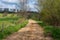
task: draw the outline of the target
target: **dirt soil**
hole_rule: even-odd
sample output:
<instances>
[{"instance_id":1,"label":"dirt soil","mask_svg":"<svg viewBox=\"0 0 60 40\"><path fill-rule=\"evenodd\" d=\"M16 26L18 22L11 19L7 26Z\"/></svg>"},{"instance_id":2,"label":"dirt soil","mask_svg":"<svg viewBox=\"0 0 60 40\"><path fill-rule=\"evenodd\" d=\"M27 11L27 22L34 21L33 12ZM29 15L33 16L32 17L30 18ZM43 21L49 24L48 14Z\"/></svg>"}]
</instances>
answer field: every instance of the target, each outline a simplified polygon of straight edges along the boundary
<instances>
[{"instance_id":1,"label":"dirt soil","mask_svg":"<svg viewBox=\"0 0 60 40\"><path fill-rule=\"evenodd\" d=\"M18 31L19 32L14 33L6 38L2 40L54 40L50 37L45 37L44 34L44 30L39 24L38 25L36 21L30 19L28 25L27 23L26 27L23 28Z\"/></svg>"}]
</instances>

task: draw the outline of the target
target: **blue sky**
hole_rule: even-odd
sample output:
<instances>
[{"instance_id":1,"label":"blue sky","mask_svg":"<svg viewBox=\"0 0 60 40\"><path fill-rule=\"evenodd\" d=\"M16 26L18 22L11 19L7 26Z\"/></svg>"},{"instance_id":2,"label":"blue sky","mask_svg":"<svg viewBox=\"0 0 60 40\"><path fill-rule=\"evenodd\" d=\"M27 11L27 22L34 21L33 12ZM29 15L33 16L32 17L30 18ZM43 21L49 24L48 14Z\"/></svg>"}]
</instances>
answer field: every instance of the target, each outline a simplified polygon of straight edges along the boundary
<instances>
[{"instance_id":1,"label":"blue sky","mask_svg":"<svg viewBox=\"0 0 60 40\"><path fill-rule=\"evenodd\" d=\"M13 8L13 6L18 8L19 9L18 7L20 7L20 4L18 2L14 1L10 0L12 1L4 0L0 0L0 5L5 8Z\"/></svg>"},{"instance_id":2,"label":"blue sky","mask_svg":"<svg viewBox=\"0 0 60 40\"><path fill-rule=\"evenodd\" d=\"M28 1L27 5L29 6L28 10L33 11L39 11L35 8L38 7L38 1L36 0L28 0L27 3Z\"/></svg>"},{"instance_id":3,"label":"blue sky","mask_svg":"<svg viewBox=\"0 0 60 40\"><path fill-rule=\"evenodd\" d=\"M18 0L0 0L0 8L2 4L3 8L4 7L13 8L14 6L12 5L15 5L16 8L20 9L20 5L21 7L20 2L22 1ZM27 10L32 11L39 11L35 8L38 7L38 3L37 0L28 0L27 3L27 8L28 6ZM13 7L11 7L11 6L12 6Z\"/></svg>"}]
</instances>

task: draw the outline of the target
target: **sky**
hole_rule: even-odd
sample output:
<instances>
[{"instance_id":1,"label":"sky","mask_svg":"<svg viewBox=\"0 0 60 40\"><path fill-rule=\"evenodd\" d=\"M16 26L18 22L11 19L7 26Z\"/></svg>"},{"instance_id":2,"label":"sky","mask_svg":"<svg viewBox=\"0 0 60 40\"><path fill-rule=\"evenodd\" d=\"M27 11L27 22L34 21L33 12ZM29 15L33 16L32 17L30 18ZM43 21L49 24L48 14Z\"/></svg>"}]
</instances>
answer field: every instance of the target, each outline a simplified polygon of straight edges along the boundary
<instances>
[{"instance_id":1,"label":"sky","mask_svg":"<svg viewBox=\"0 0 60 40\"><path fill-rule=\"evenodd\" d=\"M8 8L13 8L20 9L21 5L20 2L24 2L21 0L0 0L0 9L1 7ZM35 8L38 7L38 3L37 0L27 0L27 3L26 4L27 10L32 11L39 11Z\"/></svg>"},{"instance_id":2,"label":"sky","mask_svg":"<svg viewBox=\"0 0 60 40\"><path fill-rule=\"evenodd\" d=\"M20 1L18 0L2 0L2 1L14 3L18 3Z\"/></svg>"},{"instance_id":3,"label":"sky","mask_svg":"<svg viewBox=\"0 0 60 40\"><path fill-rule=\"evenodd\" d=\"M28 3L27 4L29 8L28 9L28 10L33 11L39 11L35 8L38 7L38 1L36 0L29 0L27 1Z\"/></svg>"},{"instance_id":4,"label":"sky","mask_svg":"<svg viewBox=\"0 0 60 40\"><path fill-rule=\"evenodd\" d=\"M14 0L16 1L9 0L11 1L5 0L0 0L0 9L1 7L6 8L16 8L17 7L19 9L18 7L20 7L20 3L19 5L18 1Z\"/></svg>"}]
</instances>

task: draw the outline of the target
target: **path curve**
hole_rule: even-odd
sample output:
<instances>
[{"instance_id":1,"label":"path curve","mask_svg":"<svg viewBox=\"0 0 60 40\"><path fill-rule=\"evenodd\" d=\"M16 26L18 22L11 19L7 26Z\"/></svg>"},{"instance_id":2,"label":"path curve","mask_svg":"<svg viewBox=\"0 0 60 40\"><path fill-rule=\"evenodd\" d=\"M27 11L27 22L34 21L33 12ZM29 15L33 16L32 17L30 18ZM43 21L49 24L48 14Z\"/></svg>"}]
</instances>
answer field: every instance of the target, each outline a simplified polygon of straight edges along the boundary
<instances>
[{"instance_id":1,"label":"path curve","mask_svg":"<svg viewBox=\"0 0 60 40\"><path fill-rule=\"evenodd\" d=\"M6 38L7 39L2 39L5 40L52 40L52 38L48 37L44 37L44 29L39 25L38 25L36 21L30 19L28 25L27 23L26 27L23 28L18 31L19 32L14 33Z\"/></svg>"}]
</instances>

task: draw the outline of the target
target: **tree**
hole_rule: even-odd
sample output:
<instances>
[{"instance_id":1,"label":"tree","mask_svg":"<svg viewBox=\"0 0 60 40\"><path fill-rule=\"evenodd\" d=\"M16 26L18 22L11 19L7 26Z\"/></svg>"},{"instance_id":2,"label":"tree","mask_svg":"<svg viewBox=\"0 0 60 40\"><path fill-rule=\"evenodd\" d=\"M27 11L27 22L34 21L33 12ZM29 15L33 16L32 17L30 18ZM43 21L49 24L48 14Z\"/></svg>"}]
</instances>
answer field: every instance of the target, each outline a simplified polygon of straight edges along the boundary
<instances>
[{"instance_id":1,"label":"tree","mask_svg":"<svg viewBox=\"0 0 60 40\"><path fill-rule=\"evenodd\" d=\"M23 0L20 2L20 5L21 5L21 11L22 13L20 13L24 17L27 18L30 15L33 16L31 15L32 13L28 13L28 11L31 11L31 12L34 11L35 12L32 7L34 7L39 12L39 7L38 7L38 3L37 0ZM29 6L32 6L32 7ZM33 1L31 2L31 1ZM35 2L33 3L33 2ZM33 5L33 6L32 6ZM32 9L32 10L31 10Z\"/></svg>"},{"instance_id":2,"label":"tree","mask_svg":"<svg viewBox=\"0 0 60 40\"><path fill-rule=\"evenodd\" d=\"M43 6L43 10L41 12L40 17L41 15L41 20L42 20L47 23L47 24L56 26L60 26L60 7L59 3L60 5L60 0L46 0L42 2L41 5Z\"/></svg>"}]
</instances>

